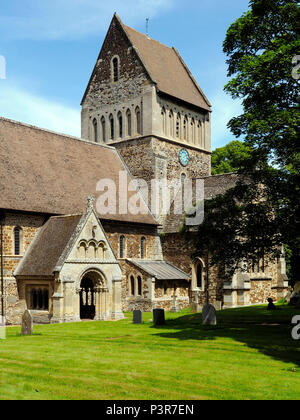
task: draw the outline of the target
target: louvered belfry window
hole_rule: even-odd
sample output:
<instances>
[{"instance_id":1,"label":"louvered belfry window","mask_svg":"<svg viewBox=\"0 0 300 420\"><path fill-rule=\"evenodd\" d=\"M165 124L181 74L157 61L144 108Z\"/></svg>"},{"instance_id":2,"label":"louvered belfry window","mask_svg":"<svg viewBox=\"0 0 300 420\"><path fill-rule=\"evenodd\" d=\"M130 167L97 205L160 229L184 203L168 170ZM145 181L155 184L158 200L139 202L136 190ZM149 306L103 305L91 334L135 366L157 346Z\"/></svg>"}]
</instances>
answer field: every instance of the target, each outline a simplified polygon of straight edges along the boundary
<instances>
[{"instance_id":1,"label":"louvered belfry window","mask_svg":"<svg viewBox=\"0 0 300 420\"><path fill-rule=\"evenodd\" d=\"M118 58L114 58L113 61L113 78L114 82L117 82L119 79L119 67Z\"/></svg>"},{"instance_id":2,"label":"louvered belfry window","mask_svg":"<svg viewBox=\"0 0 300 420\"><path fill-rule=\"evenodd\" d=\"M17 226L14 230L14 254L16 255L20 255L21 251L21 229L18 227Z\"/></svg>"},{"instance_id":3,"label":"louvered belfry window","mask_svg":"<svg viewBox=\"0 0 300 420\"><path fill-rule=\"evenodd\" d=\"M120 238L120 258L123 259L125 254L125 238L126 237L122 236Z\"/></svg>"}]
</instances>

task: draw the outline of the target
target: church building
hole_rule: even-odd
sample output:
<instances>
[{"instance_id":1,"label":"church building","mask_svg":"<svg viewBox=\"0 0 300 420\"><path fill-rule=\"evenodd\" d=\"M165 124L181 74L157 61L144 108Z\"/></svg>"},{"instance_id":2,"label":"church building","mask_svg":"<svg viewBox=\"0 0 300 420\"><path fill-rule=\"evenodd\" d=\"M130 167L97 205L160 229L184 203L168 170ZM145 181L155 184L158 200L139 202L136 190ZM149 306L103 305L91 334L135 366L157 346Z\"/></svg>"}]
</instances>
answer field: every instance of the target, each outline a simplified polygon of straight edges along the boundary
<instances>
[{"instance_id":1,"label":"church building","mask_svg":"<svg viewBox=\"0 0 300 420\"><path fill-rule=\"evenodd\" d=\"M162 212L160 206L154 206L148 193L153 186L153 181L179 182L183 188L189 180L202 180L204 197L208 199L237 184L238 174L211 176L211 105L177 50L166 46L123 24L115 13L82 100L81 139L2 118L0 118L0 192L1 254L1 302L8 324L18 324L25 309L31 309L35 322L44 323L74 322L87 319L100 320L118 320L124 317L123 313L137 309L149 311L155 308L177 311L191 305L204 305L208 289L210 301L217 309L261 303L265 303L268 298L280 299L288 286L284 256L266 268L261 262L245 271L237 272L230 282L223 282L222 273L223 267L210 269L210 283L206 282L206 263L201 254L195 261L180 232L184 219L184 213L177 214L172 206L168 213ZM113 206L104 207L111 198L104 199L108 189L114 192ZM138 202L138 211L132 211L132 204ZM143 185L133 180L143 180Z\"/></svg>"}]
</instances>

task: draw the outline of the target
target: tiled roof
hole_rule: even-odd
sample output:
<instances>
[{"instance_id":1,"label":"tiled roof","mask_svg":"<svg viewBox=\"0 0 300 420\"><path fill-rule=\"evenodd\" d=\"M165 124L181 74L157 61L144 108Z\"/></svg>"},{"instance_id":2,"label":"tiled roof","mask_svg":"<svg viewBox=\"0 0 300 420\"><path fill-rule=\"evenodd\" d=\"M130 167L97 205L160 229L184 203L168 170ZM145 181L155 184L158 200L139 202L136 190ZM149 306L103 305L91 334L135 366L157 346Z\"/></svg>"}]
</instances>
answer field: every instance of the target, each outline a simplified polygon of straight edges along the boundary
<instances>
[{"instance_id":1,"label":"tiled roof","mask_svg":"<svg viewBox=\"0 0 300 420\"><path fill-rule=\"evenodd\" d=\"M189 280L190 276L184 272L173 265L165 261L158 261L136 260L128 260L132 263L137 267L141 269L158 280Z\"/></svg>"},{"instance_id":2,"label":"tiled roof","mask_svg":"<svg viewBox=\"0 0 300 420\"><path fill-rule=\"evenodd\" d=\"M103 179L110 179L116 184L117 188L116 214L98 214L100 219L104 219L147 224L157 224L143 200L141 200L141 205L144 209L145 214L133 215L128 212L122 215L119 211L119 171L127 171L126 167L115 148L86 141L72 137L52 132L2 118L0 118L0 208L4 209L60 215L67 214L82 214L86 211L87 197L92 194L96 199L100 194L96 189L97 183ZM136 192L132 192L128 194L128 199ZM131 181L130 175L127 182Z\"/></svg>"},{"instance_id":3,"label":"tiled roof","mask_svg":"<svg viewBox=\"0 0 300 420\"><path fill-rule=\"evenodd\" d=\"M150 77L157 85L158 90L162 92L206 110L211 111L211 105L192 75L179 53L174 47L170 48L123 24L120 19L117 17L133 46L134 46Z\"/></svg>"},{"instance_id":4,"label":"tiled roof","mask_svg":"<svg viewBox=\"0 0 300 420\"><path fill-rule=\"evenodd\" d=\"M45 225L40 230L28 249L23 259L15 272L15 276L52 276L56 266L63 254L82 217L82 215L73 215L69 216L51 217Z\"/></svg>"},{"instance_id":5,"label":"tiled roof","mask_svg":"<svg viewBox=\"0 0 300 420\"><path fill-rule=\"evenodd\" d=\"M204 178L204 195L206 200L213 198L220 194L224 194L228 190L236 186L237 183L241 176L235 173L229 173L227 174L209 176ZM178 215L174 214L174 204L171 208L170 214L165 221L163 225L163 233L178 233L180 229L183 225L185 216L182 214ZM193 188L193 195L195 192Z\"/></svg>"}]
</instances>

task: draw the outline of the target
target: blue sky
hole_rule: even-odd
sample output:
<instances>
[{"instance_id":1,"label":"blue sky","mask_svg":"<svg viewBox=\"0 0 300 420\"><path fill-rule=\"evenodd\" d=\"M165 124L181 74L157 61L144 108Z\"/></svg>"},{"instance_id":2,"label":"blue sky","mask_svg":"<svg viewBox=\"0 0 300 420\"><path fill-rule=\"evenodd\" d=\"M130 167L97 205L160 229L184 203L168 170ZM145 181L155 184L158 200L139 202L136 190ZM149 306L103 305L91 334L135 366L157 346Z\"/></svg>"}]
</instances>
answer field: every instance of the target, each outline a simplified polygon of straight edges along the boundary
<instances>
[{"instance_id":1,"label":"blue sky","mask_svg":"<svg viewBox=\"0 0 300 420\"><path fill-rule=\"evenodd\" d=\"M226 127L230 118L241 113L240 103L233 100L223 92L227 74L226 58L222 52L222 43L229 25L248 9L248 0L155 0L47 0L12 0L2 2L0 16L0 56L4 56L6 61L6 80L0 79L0 116L5 117L80 137L80 102L114 12L118 13L124 23L144 33L146 17L150 17L149 36L169 46L174 46L178 49L213 106L212 148L219 147L234 139Z\"/></svg>"}]
</instances>

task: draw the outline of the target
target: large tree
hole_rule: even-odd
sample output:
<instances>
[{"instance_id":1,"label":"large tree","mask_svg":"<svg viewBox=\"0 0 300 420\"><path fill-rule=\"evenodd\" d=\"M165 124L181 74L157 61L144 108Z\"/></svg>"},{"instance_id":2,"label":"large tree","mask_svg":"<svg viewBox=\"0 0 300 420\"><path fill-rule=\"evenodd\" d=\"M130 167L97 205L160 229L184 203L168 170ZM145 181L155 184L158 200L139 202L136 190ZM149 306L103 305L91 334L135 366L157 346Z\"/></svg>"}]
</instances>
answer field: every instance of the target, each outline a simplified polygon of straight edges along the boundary
<instances>
[{"instance_id":1,"label":"large tree","mask_svg":"<svg viewBox=\"0 0 300 420\"><path fill-rule=\"evenodd\" d=\"M212 152L212 157L211 161L212 167L212 175L223 174L225 173L236 172L242 167L244 159L249 159L250 155L251 149L242 142L238 140L234 140L223 147L217 148Z\"/></svg>"},{"instance_id":2,"label":"large tree","mask_svg":"<svg viewBox=\"0 0 300 420\"><path fill-rule=\"evenodd\" d=\"M243 114L232 119L228 125L232 133L238 138L242 136L246 146L253 150L241 166L241 182L232 190L206 204L206 217L204 223L199 227L197 235L192 235L200 252L201 245L197 238L213 236L218 237L219 241L212 241L211 246L214 255L213 263L227 262L231 255L237 258L257 255L262 252L275 256L280 242L288 244L292 252L292 273L295 281L299 275L300 263L299 251L300 247L300 194L299 99L299 89L298 76L292 75L294 58L300 51L299 27L300 21L298 2L294 0L250 0L250 9L229 27L223 46L227 58L229 82L224 89L234 98L242 98ZM244 219L241 229L237 221ZM229 218L228 207L234 217ZM224 215L226 222L222 223Z\"/></svg>"}]
</instances>

